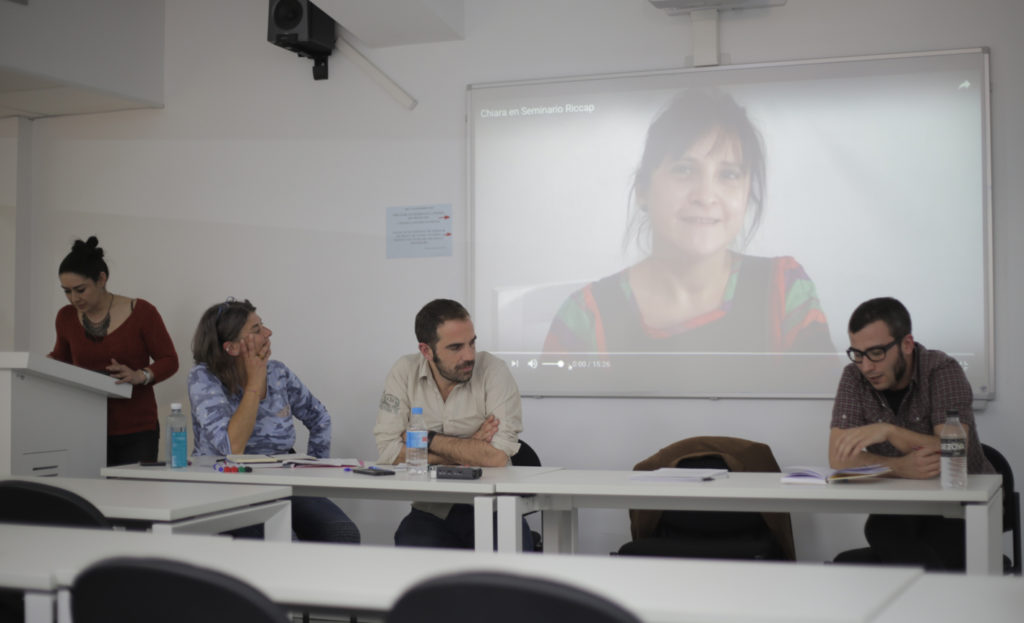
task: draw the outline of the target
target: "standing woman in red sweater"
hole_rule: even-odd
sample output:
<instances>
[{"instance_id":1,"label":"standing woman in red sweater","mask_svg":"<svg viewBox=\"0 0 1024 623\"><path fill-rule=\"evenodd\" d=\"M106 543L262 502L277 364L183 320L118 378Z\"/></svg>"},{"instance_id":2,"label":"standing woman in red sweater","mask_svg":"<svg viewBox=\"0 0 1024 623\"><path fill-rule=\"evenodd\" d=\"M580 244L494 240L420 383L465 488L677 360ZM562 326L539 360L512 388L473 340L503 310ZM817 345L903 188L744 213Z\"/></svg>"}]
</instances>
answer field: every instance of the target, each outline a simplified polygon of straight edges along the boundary
<instances>
[{"instance_id":1,"label":"standing woman in red sweater","mask_svg":"<svg viewBox=\"0 0 1024 623\"><path fill-rule=\"evenodd\" d=\"M92 236L86 241L76 240L71 251L62 261L58 270L60 284L70 304L59 310L56 320L56 343L49 356L54 359L112 376L117 382L133 384L131 397L127 399L108 398L106 465L110 466L145 461L155 461L158 455L159 437L158 412L152 385L172 376L178 370L178 358L171 339L156 308L146 301L108 292L106 287L109 271L96 237Z\"/></svg>"}]
</instances>

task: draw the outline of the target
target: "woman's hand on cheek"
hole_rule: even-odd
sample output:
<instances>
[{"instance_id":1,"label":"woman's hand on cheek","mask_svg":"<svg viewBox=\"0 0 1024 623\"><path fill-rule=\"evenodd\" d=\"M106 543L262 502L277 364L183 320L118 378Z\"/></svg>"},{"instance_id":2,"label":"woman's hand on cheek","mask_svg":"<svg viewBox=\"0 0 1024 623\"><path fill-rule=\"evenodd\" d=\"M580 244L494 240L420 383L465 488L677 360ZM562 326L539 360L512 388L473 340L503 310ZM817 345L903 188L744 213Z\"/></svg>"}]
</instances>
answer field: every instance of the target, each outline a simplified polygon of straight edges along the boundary
<instances>
[{"instance_id":1,"label":"woman's hand on cheek","mask_svg":"<svg viewBox=\"0 0 1024 623\"><path fill-rule=\"evenodd\" d=\"M240 341L240 351L247 373L251 376L262 373L265 374L266 368L266 358L261 355L261 348L256 347L254 336L247 336Z\"/></svg>"}]
</instances>

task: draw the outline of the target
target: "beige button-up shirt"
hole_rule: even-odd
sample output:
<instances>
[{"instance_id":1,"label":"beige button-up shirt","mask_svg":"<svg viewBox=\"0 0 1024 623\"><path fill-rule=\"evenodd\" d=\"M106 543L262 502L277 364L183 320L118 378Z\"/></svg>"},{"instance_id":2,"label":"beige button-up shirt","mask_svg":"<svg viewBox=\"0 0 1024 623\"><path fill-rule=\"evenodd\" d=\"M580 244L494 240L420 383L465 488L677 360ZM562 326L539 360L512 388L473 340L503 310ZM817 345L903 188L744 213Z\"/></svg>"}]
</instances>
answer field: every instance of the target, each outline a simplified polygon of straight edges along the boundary
<instances>
[{"instance_id":1,"label":"beige button-up shirt","mask_svg":"<svg viewBox=\"0 0 1024 623\"><path fill-rule=\"evenodd\" d=\"M518 434L522 431L522 410L519 390L505 363L501 359L480 350L476 355L473 375L469 381L455 386L446 400L442 398L427 361L419 352L403 356L393 366L386 380L374 429L379 463L394 463L404 445L412 406L422 407L427 430L454 437L467 438L477 431L486 418L492 414L499 419L499 427L490 444L511 456L519 450ZM443 518L447 516L451 505L416 503L415 507Z\"/></svg>"}]
</instances>

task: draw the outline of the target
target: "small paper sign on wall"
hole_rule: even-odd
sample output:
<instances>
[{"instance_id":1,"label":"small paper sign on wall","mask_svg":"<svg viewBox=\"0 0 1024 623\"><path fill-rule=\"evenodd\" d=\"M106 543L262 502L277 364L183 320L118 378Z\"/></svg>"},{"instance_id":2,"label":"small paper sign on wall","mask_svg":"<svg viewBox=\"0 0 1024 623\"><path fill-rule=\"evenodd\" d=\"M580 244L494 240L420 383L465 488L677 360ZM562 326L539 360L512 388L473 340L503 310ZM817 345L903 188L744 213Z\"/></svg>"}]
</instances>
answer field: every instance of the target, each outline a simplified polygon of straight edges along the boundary
<instances>
[{"instance_id":1,"label":"small paper sign on wall","mask_svg":"<svg viewBox=\"0 0 1024 623\"><path fill-rule=\"evenodd\" d=\"M452 256L452 206L448 204L437 205L394 207L387 208L387 234L386 253L388 259L397 258L439 257Z\"/></svg>"}]
</instances>

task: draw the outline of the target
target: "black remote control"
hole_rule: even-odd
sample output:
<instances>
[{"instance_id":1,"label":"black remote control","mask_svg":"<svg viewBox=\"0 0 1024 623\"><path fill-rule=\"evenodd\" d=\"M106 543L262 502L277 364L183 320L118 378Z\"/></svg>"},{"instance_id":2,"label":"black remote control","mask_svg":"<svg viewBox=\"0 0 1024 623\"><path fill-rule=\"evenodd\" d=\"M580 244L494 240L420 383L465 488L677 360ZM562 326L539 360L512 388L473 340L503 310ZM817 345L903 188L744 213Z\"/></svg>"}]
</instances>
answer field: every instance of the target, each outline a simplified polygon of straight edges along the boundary
<instances>
[{"instance_id":1,"label":"black remote control","mask_svg":"<svg viewBox=\"0 0 1024 623\"><path fill-rule=\"evenodd\" d=\"M478 467L448 466L438 466L436 469L438 479L466 479L468 480L481 478L482 473L482 468Z\"/></svg>"}]
</instances>

